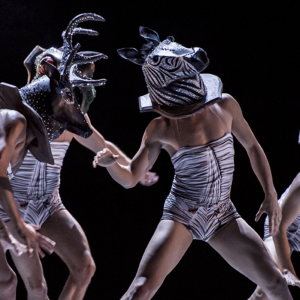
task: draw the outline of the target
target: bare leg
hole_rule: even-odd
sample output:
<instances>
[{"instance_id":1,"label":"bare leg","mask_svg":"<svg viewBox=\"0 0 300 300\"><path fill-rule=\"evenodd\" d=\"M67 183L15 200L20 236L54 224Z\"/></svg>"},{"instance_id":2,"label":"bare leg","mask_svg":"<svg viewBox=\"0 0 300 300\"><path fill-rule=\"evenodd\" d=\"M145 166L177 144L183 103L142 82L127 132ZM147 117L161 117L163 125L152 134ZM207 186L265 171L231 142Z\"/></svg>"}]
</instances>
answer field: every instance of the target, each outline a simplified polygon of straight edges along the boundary
<instances>
[{"instance_id":1,"label":"bare leg","mask_svg":"<svg viewBox=\"0 0 300 300\"><path fill-rule=\"evenodd\" d=\"M0 245L0 300L15 300L16 298L16 293L17 279L15 274L8 264L6 260L6 257L1 244Z\"/></svg>"},{"instance_id":2,"label":"bare leg","mask_svg":"<svg viewBox=\"0 0 300 300\"><path fill-rule=\"evenodd\" d=\"M269 252L271 256L277 264L280 270L282 271L277 255L275 245L272 237L268 237L264 242L264 243L269 251ZM268 300L268 298L261 288L258 285L257 287L251 296L248 300ZM291 253L292 255L292 250Z\"/></svg>"},{"instance_id":3,"label":"bare leg","mask_svg":"<svg viewBox=\"0 0 300 300\"><path fill-rule=\"evenodd\" d=\"M213 236L209 241L209 243L215 250L219 252L226 261L233 267L261 287L270 300L292 300L292 297L290 293L286 282L275 262L270 255L262 240L252 228L242 219L238 219L233 221L220 231Z\"/></svg>"},{"instance_id":4,"label":"bare leg","mask_svg":"<svg viewBox=\"0 0 300 300\"><path fill-rule=\"evenodd\" d=\"M163 282L166 276L170 273L180 260L192 242L192 236L188 230L180 223L169 220L162 220L159 224L144 253L136 275L128 290L120 300L148 300L153 297Z\"/></svg>"},{"instance_id":5,"label":"bare leg","mask_svg":"<svg viewBox=\"0 0 300 300\"><path fill-rule=\"evenodd\" d=\"M95 264L91 254L87 239L81 226L67 210L60 210L53 214L43 225L40 232L56 242L54 250L58 255L66 264L69 268L70 274L61 294L58 300L79 300L83 299L87 288L95 271Z\"/></svg>"},{"instance_id":6,"label":"bare leg","mask_svg":"<svg viewBox=\"0 0 300 300\"><path fill-rule=\"evenodd\" d=\"M24 282L27 292L28 296L28 300L48 300L47 293L47 287L46 282L44 278L43 270L40 259L37 253L36 254L35 250L31 258L26 253L18 257L11 252L11 256L18 271ZM24 242L20 238L15 232L15 228L12 223L8 221L7 226L12 234L17 237L20 242Z\"/></svg>"}]
</instances>

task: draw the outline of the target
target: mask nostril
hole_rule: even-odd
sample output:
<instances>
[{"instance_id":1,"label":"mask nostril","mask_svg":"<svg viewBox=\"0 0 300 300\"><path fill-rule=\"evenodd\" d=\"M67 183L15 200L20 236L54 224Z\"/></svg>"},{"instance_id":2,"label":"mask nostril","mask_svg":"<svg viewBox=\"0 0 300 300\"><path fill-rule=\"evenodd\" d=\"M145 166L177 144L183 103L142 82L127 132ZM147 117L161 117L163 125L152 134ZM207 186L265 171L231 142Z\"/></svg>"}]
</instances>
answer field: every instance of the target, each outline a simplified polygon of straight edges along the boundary
<instances>
[{"instance_id":1,"label":"mask nostril","mask_svg":"<svg viewBox=\"0 0 300 300\"><path fill-rule=\"evenodd\" d=\"M201 49L199 49L195 54L196 57L199 58L202 62L206 64L209 60L208 59L207 55L205 51Z\"/></svg>"}]
</instances>

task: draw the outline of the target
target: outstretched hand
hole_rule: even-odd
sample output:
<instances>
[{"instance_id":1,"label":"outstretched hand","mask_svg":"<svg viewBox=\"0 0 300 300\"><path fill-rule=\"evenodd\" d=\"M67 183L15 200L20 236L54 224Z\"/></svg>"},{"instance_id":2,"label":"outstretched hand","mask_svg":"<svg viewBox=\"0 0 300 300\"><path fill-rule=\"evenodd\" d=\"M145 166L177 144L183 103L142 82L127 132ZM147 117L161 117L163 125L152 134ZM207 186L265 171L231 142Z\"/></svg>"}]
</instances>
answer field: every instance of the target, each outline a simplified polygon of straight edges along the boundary
<instances>
[{"instance_id":1,"label":"outstretched hand","mask_svg":"<svg viewBox=\"0 0 300 300\"><path fill-rule=\"evenodd\" d=\"M0 229L0 242L3 248L4 252L8 251L6 250L10 250L17 256L19 256L28 251L28 247L19 242L10 234L5 226L4 227Z\"/></svg>"},{"instance_id":2,"label":"outstretched hand","mask_svg":"<svg viewBox=\"0 0 300 300\"><path fill-rule=\"evenodd\" d=\"M293 274L293 273L286 269L282 272L286 280L288 285L296 286L300 287L300 281L298 277Z\"/></svg>"},{"instance_id":3,"label":"outstretched hand","mask_svg":"<svg viewBox=\"0 0 300 300\"><path fill-rule=\"evenodd\" d=\"M53 250L54 247L56 243L50 239L39 233L35 231L41 228L39 227L41 226L32 225L24 223L23 224L18 230L19 235L24 239L27 245L29 257L31 257L34 250L38 253L42 259L45 255L43 251L44 251L49 254L52 254Z\"/></svg>"},{"instance_id":4,"label":"outstretched hand","mask_svg":"<svg viewBox=\"0 0 300 300\"><path fill-rule=\"evenodd\" d=\"M159 177L156 173L148 171L149 172L146 172L142 179L139 181L141 185L147 186L151 186L155 184L159 179Z\"/></svg>"},{"instance_id":5,"label":"outstretched hand","mask_svg":"<svg viewBox=\"0 0 300 300\"><path fill-rule=\"evenodd\" d=\"M97 166L98 165L103 167L107 167L113 164L118 160L119 156L120 155L115 155L107 148L105 148L101 151L97 152L96 156L94 158L93 163L93 167L96 168Z\"/></svg>"},{"instance_id":6,"label":"outstretched hand","mask_svg":"<svg viewBox=\"0 0 300 300\"><path fill-rule=\"evenodd\" d=\"M277 195L274 195L277 193L274 193L266 196L256 216L255 221L257 222L265 212L268 216L269 220L269 234L274 235L277 231L279 227L281 220L282 217L282 213L277 200Z\"/></svg>"}]
</instances>

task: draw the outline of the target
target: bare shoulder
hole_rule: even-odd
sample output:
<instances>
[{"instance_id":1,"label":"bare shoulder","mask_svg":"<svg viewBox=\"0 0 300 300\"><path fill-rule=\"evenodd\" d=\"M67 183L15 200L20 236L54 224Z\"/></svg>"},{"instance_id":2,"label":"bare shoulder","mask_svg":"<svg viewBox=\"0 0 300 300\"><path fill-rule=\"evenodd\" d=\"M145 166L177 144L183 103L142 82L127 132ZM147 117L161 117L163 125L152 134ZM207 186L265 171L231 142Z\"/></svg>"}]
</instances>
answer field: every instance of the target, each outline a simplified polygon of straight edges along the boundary
<instances>
[{"instance_id":1,"label":"bare shoulder","mask_svg":"<svg viewBox=\"0 0 300 300\"><path fill-rule=\"evenodd\" d=\"M6 109L1 109L0 112L0 119L1 123L5 123L20 124L18 123L26 124L26 118L20 113L18 111Z\"/></svg>"},{"instance_id":2,"label":"bare shoulder","mask_svg":"<svg viewBox=\"0 0 300 300\"><path fill-rule=\"evenodd\" d=\"M145 133L144 138L149 141L160 141L163 136L165 131L167 128L167 119L163 117L159 117L154 119L148 124L148 125L145 131Z\"/></svg>"},{"instance_id":3,"label":"bare shoulder","mask_svg":"<svg viewBox=\"0 0 300 300\"><path fill-rule=\"evenodd\" d=\"M12 130L17 131L20 133L26 130L26 119L23 115L18 112L13 110L3 109L1 110L0 111L0 126L2 134L6 134L7 132Z\"/></svg>"},{"instance_id":4,"label":"bare shoulder","mask_svg":"<svg viewBox=\"0 0 300 300\"><path fill-rule=\"evenodd\" d=\"M236 113L240 113L241 112L241 108L239 104L235 98L229 94L225 93L223 93L222 96L222 101L221 101L218 103L221 108L225 110L229 113L234 116Z\"/></svg>"}]
</instances>

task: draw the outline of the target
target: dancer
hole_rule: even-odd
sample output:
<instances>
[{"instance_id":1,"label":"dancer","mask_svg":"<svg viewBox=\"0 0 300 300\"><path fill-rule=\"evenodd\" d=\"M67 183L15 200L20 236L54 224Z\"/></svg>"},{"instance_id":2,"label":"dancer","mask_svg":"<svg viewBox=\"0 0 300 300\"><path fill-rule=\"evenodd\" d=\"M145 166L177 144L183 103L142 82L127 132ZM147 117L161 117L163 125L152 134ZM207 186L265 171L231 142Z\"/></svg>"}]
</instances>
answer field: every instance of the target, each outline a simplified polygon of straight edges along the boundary
<instances>
[{"instance_id":1,"label":"dancer","mask_svg":"<svg viewBox=\"0 0 300 300\"><path fill-rule=\"evenodd\" d=\"M153 165L162 149L166 150L170 156L175 169L175 175L171 191L165 202L162 218L144 253L136 275L127 292L123 295L122 300L147 300L153 297L167 276L178 263L194 239L205 240L233 267L253 281L259 284L271 300L285 300L292 299L285 281L276 264L272 259L262 241L255 231L240 217L230 199L230 192L234 167L234 153L232 132L247 151L253 169L265 193L265 198L257 214L256 221L266 212L270 218L270 233L274 234L277 230L281 217L270 169L266 156L243 117L240 106L230 94L222 94L218 99L212 94L218 94L221 89L221 82L216 76L205 74L200 76L199 72L205 69L209 62L205 51L200 48L186 48L174 42L174 37L169 37L161 43L156 31L140 26L140 35L148 41L141 52L131 48L117 50L123 58L142 66L149 94L139 99L141 108L159 112L162 116L151 121L145 131L140 148L129 166L125 166L118 162L118 158L108 149L99 152L94 158L93 165L106 166L108 171L115 180L126 188L134 187L141 176Z\"/></svg>"},{"instance_id":2,"label":"dancer","mask_svg":"<svg viewBox=\"0 0 300 300\"><path fill-rule=\"evenodd\" d=\"M63 160L70 143L73 138L86 147L96 153L103 148L107 147L121 158L122 164L126 165L130 164L130 159L113 144L104 140L102 136L91 124L89 118L85 115L87 121L94 134L86 139L66 131L57 139L50 143L51 150L55 161L54 165L39 162L28 152L16 175L11 181L13 192L20 212L26 222L40 226L40 232L56 241L55 251L66 264L69 269L70 274L59 299L83 299L86 290L95 271L95 266L85 233L80 225L64 206L59 195L60 175ZM12 255L14 262L25 284L28 294L28 299L47 299L47 285L44 277L41 263L37 254L30 258ZM56 66L60 66L62 55L61 49L52 48L42 51L41 47L36 47L25 62L30 79L37 80L43 75L44 70L41 61L46 61ZM96 92L93 86L75 88L74 92L79 102L81 109L86 113L90 105L96 96ZM94 63L78 64L78 72L83 76L92 78L95 68ZM145 185L152 185L159 179L155 174L148 171L140 182ZM0 215L12 231L14 230L8 217L0 206ZM36 75L32 71L36 69Z\"/></svg>"},{"instance_id":3,"label":"dancer","mask_svg":"<svg viewBox=\"0 0 300 300\"><path fill-rule=\"evenodd\" d=\"M300 172L295 178L291 184L278 201L282 211L282 220L276 234L272 236L270 234L267 226L268 218L266 218L264 230L264 242L283 274L288 284L291 285L300 287L300 280L297 275L291 260L291 254L295 251L300 253ZM248 300L254 300L258 299L265 300L269 299L259 286Z\"/></svg>"},{"instance_id":4,"label":"dancer","mask_svg":"<svg viewBox=\"0 0 300 300\"><path fill-rule=\"evenodd\" d=\"M66 130L86 138L90 136L93 132L88 125L81 110L78 106L75 95L72 90L72 86L88 86L92 84L96 86L105 84L105 79L95 80L81 76L77 69L77 64L92 62L104 57L102 53L91 52L78 53L80 45L72 46L72 35L76 33L94 35L98 33L94 31L76 28L81 21L103 21L103 17L90 13L77 16L63 34L64 44L62 60L59 69L45 61L40 61L46 75L18 90L16 87L4 83L0 83L0 196L0 203L11 220L11 231L17 239L25 242L30 256L35 255L32 249L36 250L40 256L44 256L42 249L50 254L53 250L54 242L34 230L38 228L24 222L18 210L9 180L16 174L28 150L38 161L53 164L54 162L49 142L56 139ZM0 299L15 299L16 276L11 268L7 265L3 250L0 254L0 269L1 273L0 280Z\"/></svg>"}]
</instances>

